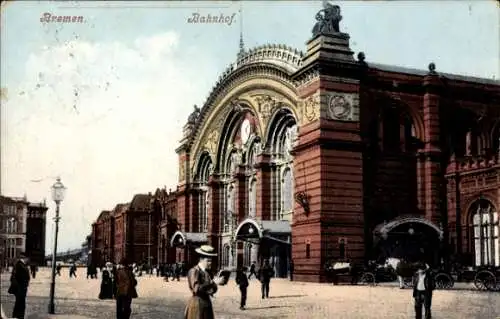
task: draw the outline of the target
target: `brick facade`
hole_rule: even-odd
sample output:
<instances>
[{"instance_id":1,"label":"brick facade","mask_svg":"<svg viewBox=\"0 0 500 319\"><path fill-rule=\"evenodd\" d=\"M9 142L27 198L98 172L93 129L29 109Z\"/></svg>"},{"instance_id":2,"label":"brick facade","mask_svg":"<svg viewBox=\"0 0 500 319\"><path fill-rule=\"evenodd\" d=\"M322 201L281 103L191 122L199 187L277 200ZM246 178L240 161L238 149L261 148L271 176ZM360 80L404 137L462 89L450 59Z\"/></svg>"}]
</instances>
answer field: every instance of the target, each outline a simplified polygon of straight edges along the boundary
<instances>
[{"instance_id":1,"label":"brick facade","mask_svg":"<svg viewBox=\"0 0 500 319\"><path fill-rule=\"evenodd\" d=\"M241 234L225 235L223 231L229 207L221 185L234 185L234 213L240 230L253 228L243 227L248 213L255 203L255 225L264 225L266 221L288 220L284 211L288 201L293 200L293 215L290 220L289 247L292 255L280 254L289 248L277 239L287 237L275 229L259 229L260 242L251 244L259 259L270 258L286 270L282 263L293 257L296 280L325 281L324 264L332 260L347 259L355 263L401 254L402 244L394 240L395 236L407 236L416 250L420 240L423 244L410 257L428 258L432 262L447 261L452 254L471 254L474 249L470 209L479 200L489 200L494 210L500 205L498 148L500 113L500 87L495 81L437 73L434 64L429 65L429 72L367 63L363 53L356 60L349 46L349 34L339 33L316 36L308 42L306 53L295 63L294 51L282 46L264 46L239 55L235 69L229 69L218 83L205 105L190 115L178 152L182 173L179 180L178 215L184 223L182 231L199 232L200 206L199 186L203 164L208 157L213 166L209 183L208 240L220 253L217 263L227 262L221 239L227 235L232 240ZM283 146L293 125L298 126L298 135L293 143L293 198L288 197L286 182L281 173L286 166L287 153ZM248 262L246 243L238 242L233 253L237 264ZM290 66L286 73L281 68L266 69L277 60ZM252 163L252 149L258 142L259 152ZM256 179L256 198L252 197L251 184ZM228 168L239 155L238 164L234 170ZM307 209L297 198L298 194L306 199ZM246 119L251 119L249 128L243 125Z\"/></svg>"},{"instance_id":2,"label":"brick facade","mask_svg":"<svg viewBox=\"0 0 500 319\"><path fill-rule=\"evenodd\" d=\"M471 264L494 262L500 251L492 251L487 256L474 250L478 240L473 223L478 213L496 215L500 204L500 87L497 81L439 73L432 62L426 71L369 63L361 52L355 57L349 46L350 35L340 32L313 36L308 42L305 55L283 45L267 45L243 52L221 77L201 109L196 106L183 129L183 139L176 150L179 160L179 182L176 192L158 191L147 199L135 197L122 222L124 235L115 230L115 253L118 238L126 238L124 253L138 261L144 257L147 233L154 237L151 251L159 262L186 262L188 266L196 262L194 248L207 241L220 252L214 266L225 268L270 259L278 276L287 276L290 259L294 261L296 280L325 281L324 263L341 260L359 263L391 257L423 258L432 263L447 262L449 258L461 258ZM98 233L106 230L102 221L94 225L93 242L102 246L107 237ZM148 233L149 216L160 226Z\"/></svg>"}]
</instances>

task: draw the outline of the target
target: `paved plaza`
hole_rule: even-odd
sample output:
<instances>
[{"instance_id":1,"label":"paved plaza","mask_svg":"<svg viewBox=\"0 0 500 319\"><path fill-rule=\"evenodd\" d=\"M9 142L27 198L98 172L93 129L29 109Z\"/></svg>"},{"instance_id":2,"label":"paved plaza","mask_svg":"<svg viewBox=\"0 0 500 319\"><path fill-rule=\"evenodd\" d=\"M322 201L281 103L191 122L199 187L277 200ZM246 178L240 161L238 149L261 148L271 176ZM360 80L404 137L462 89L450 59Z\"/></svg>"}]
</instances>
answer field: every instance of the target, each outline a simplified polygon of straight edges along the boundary
<instances>
[{"instance_id":1,"label":"paved plaza","mask_svg":"<svg viewBox=\"0 0 500 319\"><path fill-rule=\"evenodd\" d=\"M280 279L276 279L271 282L270 299L261 300L258 282L254 279L250 281L247 310L239 311L239 292L232 277L228 285L220 288L213 302L216 318L236 319L241 318L358 318L362 319L399 318L414 318L412 298L410 289L401 290L392 284L373 287L361 286L334 286L326 284L301 283ZM76 279L69 279L67 269L63 269L62 276L57 278L56 289L56 312L60 315L54 316L47 315L47 310L50 281L50 270L46 268L40 271L35 279L31 281L27 301L27 318L72 318L76 319L91 318L114 318L114 300L98 300L100 280L85 279L85 270L80 268ZM138 299L133 299L132 318L151 319L182 318L185 303L190 295L185 277L179 282L163 282L162 278L147 275L138 278ZM462 284L456 290L436 291L433 300L433 319L465 318L470 319L500 319L500 293L491 293L474 291ZM9 274L2 273L1 297L3 309L7 314L11 313L14 300L13 296L7 294Z\"/></svg>"}]
</instances>

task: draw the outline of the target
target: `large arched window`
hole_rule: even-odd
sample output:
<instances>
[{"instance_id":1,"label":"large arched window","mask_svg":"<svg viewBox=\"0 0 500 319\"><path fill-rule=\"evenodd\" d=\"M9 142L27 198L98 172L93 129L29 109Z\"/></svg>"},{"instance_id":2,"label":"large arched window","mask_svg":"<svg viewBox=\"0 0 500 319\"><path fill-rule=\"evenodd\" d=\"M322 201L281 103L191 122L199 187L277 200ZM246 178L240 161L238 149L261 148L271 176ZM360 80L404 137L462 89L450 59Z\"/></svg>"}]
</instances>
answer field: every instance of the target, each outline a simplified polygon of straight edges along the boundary
<instances>
[{"instance_id":1,"label":"large arched window","mask_svg":"<svg viewBox=\"0 0 500 319\"><path fill-rule=\"evenodd\" d=\"M248 209L247 216L252 218L256 216L257 191L257 186L256 171L254 166L257 160L257 155L260 147L260 143L254 139L250 145L248 150L246 154L247 170L249 175L248 180Z\"/></svg>"},{"instance_id":2,"label":"large arched window","mask_svg":"<svg viewBox=\"0 0 500 319\"><path fill-rule=\"evenodd\" d=\"M475 266L490 265L500 266L499 229L499 220L498 213L493 205L488 200L479 200L471 207L473 231Z\"/></svg>"},{"instance_id":3,"label":"large arched window","mask_svg":"<svg viewBox=\"0 0 500 319\"><path fill-rule=\"evenodd\" d=\"M198 182L200 186L199 191L200 189L198 201L199 205L198 207L199 219L198 218L200 232L206 232L208 229L208 211L210 203L208 182L210 176L212 172L212 163L209 156L205 153L200 159L199 169L198 174Z\"/></svg>"}]
</instances>

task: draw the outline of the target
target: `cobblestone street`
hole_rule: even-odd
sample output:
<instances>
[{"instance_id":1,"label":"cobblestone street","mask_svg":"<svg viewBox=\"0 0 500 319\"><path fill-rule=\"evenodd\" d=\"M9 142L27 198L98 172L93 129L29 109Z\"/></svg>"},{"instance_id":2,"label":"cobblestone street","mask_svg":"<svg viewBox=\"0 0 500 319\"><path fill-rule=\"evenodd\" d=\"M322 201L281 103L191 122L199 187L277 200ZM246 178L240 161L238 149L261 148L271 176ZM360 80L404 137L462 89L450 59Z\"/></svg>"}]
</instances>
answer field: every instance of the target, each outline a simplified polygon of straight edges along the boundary
<instances>
[{"instance_id":1,"label":"cobblestone street","mask_svg":"<svg viewBox=\"0 0 500 319\"><path fill-rule=\"evenodd\" d=\"M243 312L238 309L239 292L232 278L227 286L221 287L214 301L216 318L342 318L359 318L363 319L376 318L413 318L413 304L410 289L400 290L394 284L374 287L358 286L333 286L325 284L301 283L278 279L272 281L270 299L261 300L258 282L254 279L250 282L247 310ZM56 318L114 318L114 301L97 299L100 284L100 280L86 280L84 270L79 269L78 278L69 280L67 270L63 270L63 275L56 280ZM161 318L182 318L185 303L189 296L186 279L182 277L180 282L164 282L159 278L146 276L138 278L138 290L139 298L134 300L132 318L150 319ZM500 294L473 291L462 285L459 290L436 291L433 300L433 319L457 318L478 319L495 319L500 317ZM50 275L49 269L42 269L30 285L27 301L27 318L52 318L47 315ZM11 314L14 298L7 294L9 274L2 273L2 305L6 314Z\"/></svg>"}]
</instances>

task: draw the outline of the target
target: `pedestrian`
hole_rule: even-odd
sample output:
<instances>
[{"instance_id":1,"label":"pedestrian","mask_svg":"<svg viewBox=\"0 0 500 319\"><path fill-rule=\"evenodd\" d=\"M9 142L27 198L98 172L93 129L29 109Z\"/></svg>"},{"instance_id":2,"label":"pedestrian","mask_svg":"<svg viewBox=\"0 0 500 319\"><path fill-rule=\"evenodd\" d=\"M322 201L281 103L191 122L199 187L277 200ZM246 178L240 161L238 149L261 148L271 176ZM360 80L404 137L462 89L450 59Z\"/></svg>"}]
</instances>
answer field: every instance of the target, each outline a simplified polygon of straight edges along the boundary
<instances>
[{"instance_id":1,"label":"pedestrian","mask_svg":"<svg viewBox=\"0 0 500 319\"><path fill-rule=\"evenodd\" d=\"M10 286L7 293L15 295L15 303L12 315L13 318L24 319L26 306L26 297L29 284L30 280L30 273L27 265L28 261L25 255L21 254L18 260L13 268L10 280Z\"/></svg>"},{"instance_id":2,"label":"pedestrian","mask_svg":"<svg viewBox=\"0 0 500 319\"><path fill-rule=\"evenodd\" d=\"M32 278L35 279L37 271L38 271L38 267L35 263L31 263L30 266L30 270Z\"/></svg>"},{"instance_id":3,"label":"pedestrian","mask_svg":"<svg viewBox=\"0 0 500 319\"><path fill-rule=\"evenodd\" d=\"M77 268L75 263L73 263L70 267L69 273L69 277L72 278L74 275L75 279L77 277L76 272Z\"/></svg>"},{"instance_id":4,"label":"pedestrian","mask_svg":"<svg viewBox=\"0 0 500 319\"><path fill-rule=\"evenodd\" d=\"M435 282L434 277L428 265L424 263L420 263L416 272L413 277L413 295L415 302L415 311L416 319L422 319L422 305L425 309L425 319L431 319L431 313L432 295L435 288Z\"/></svg>"},{"instance_id":5,"label":"pedestrian","mask_svg":"<svg viewBox=\"0 0 500 319\"><path fill-rule=\"evenodd\" d=\"M247 295L247 287L249 286L249 282L247 277L245 273L246 269L246 267L241 268L240 266L237 271L235 280L237 285L238 285L241 293L240 306L240 310L245 310Z\"/></svg>"},{"instance_id":6,"label":"pedestrian","mask_svg":"<svg viewBox=\"0 0 500 319\"><path fill-rule=\"evenodd\" d=\"M292 258L290 261L289 267L290 275L290 281L293 281L294 267L294 263Z\"/></svg>"},{"instance_id":7,"label":"pedestrian","mask_svg":"<svg viewBox=\"0 0 500 319\"><path fill-rule=\"evenodd\" d=\"M257 262L253 261L250 267L250 272L248 278L249 279L251 279L252 274L253 275L257 278L258 277L256 271L256 263Z\"/></svg>"},{"instance_id":8,"label":"pedestrian","mask_svg":"<svg viewBox=\"0 0 500 319\"><path fill-rule=\"evenodd\" d=\"M118 265L116 272L115 282L116 288L116 309L117 319L129 319L131 314L131 305L132 299L138 297L136 289L137 281L133 273L132 269L129 265L126 259L122 259Z\"/></svg>"},{"instance_id":9,"label":"pedestrian","mask_svg":"<svg viewBox=\"0 0 500 319\"><path fill-rule=\"evenodd\" d=\"M181 270L181 265L179 264L175 264L174 275L176 280L179 281L180 281ZM172 281L174 279L173 277Z\"/></svg>"},{"instance_id":10,"label":"pedestrian","mask_svg":"<svg viewBox=\"0 0 500 319\"><path fill-rule=\"evenodd\" d=\"M186 319L215 319L211 300L210 298L217 292L218 284L223 284L223 278L217 277L213 281L209 273L211 266L211 258L217 256L213 247L208 245L202 245L201 247L194 249L200 258L198 264L189 270L188 275L188 280L189 288L192 292L192 296L186 307L184 317Z\"/></svg>"},{"instance_id":11,"label":"pedestrian","mask_svg":"<svg viewBox=\"0 0 500 319\"><path fill-rule=\"evenodd\" d=\"M112 266L114 266L109 262L106 263L106 268L103 270L99 296L97 297L100 299L112 299L113 297L113 292L114 288L113 281L113 270Z\"/></svg>"},{"instance_id":12,"label":"pedestrian","mask_svg":"<svg viewBox=\"0 0 500 319\"><path fill-rule=\"evenodd\" d=\"M62 266L61 264L57 264L56 269L57 275L60 276L61 276L61 272Z\"/></svg>"},{"instance_id":13,"label":"pedestrian","mask_svg":"<svg viewBox=\"0 0 500 319\"><path fill-rule=\"evenodd\" d=\"M274 274L274 272L272 268L269 263L269 259L265 259L264 262L263 266L259 269L259 275L258 277L261 282L261 287L262 299L267 298L269 298L270 281Z\"/></svg>"}]
</instances>

